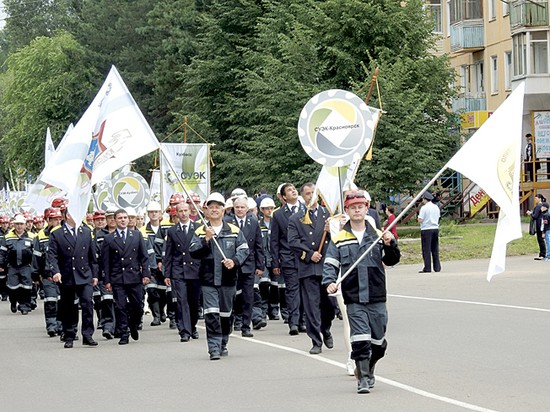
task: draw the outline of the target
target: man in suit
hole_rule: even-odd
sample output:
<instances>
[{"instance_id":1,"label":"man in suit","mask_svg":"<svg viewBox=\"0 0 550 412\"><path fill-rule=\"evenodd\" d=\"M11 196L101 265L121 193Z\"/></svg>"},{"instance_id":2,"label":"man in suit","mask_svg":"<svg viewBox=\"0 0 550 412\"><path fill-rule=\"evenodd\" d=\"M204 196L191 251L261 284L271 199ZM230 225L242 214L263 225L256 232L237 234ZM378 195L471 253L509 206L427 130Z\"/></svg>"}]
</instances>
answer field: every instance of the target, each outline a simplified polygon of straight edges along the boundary
<instances>
[{"instance_id":1,"label":"man in suit","mask_svg":"<svg viewBox=\"0 0 550 412\"><path fill-rule=\"evenodd\" d=\"M129 343L128 328L132 339L139 340L139 334L138 330L143 314L143 285L147 285L150 280L149 258L145 242L141 233L137 230L131 230L127 228L129 220L125 209L119 209L114 214L117 227L115 231L106 236L103 242L101 252L101 258L104 275L105 289L113 291L115 306L115 316L117 327L121 334L119 345L125 345Z\"/></svg>"},{"instance_id":2,"label":"man in suit","mask_svg":"<svg viewBox=\"0 0 550 412\"><path fill-rule=\"evenodd\" d=\"M195 222L190 220L190 203L180 203L175 207L179 218L179 223L169 228L167 232L163 261L165 284L171 287L177 299L175 315L181 342L188 342L190 338L198 339L197 326L200 301L200 287L199 272L200 260L192 258L189 252L189 248L196 226Z\"/></svg>"},{"instance_id":3,"label":"man in suit","mask_svg":"<svg viewBox=\"0 0 550 412\"><path fill-rule=\"evenodd\" d=\"M307 183L301 187L301 194L309 210L298 212L290 217L288 229L288 242L295 255L298 266L298 275L300 284L301 298L305 314L307 333L312 341L312 347L309 354L321 354L323 341L328 349L333 349L333 340L330 330L335 314L334 308L325 289L321 283L323 271L324 258L330 239L330 228L327 220L329 216L328 210L315 202L311 203L315 188L314 183Z\"/></svg>"},{"instance_id":4,"label":"man in suit","mask_svg":"<svg viewBox=\"0 0 550 412\"><path fill-rule=\"evenodd\" d=\"M51 229L47 255L47 263L53 281L59 284L60 294L59 310L65 339L64 348L72 348L76 333L76 326L78 322L78 307L74 303L77 296L79 300L82 314L82 344L88 346L98 346L92 336L94 332L93 315L93 303L92 299L93 287L97 285L98 277L96 246L91 229L86 225L77 225L66 207L62 212L64 219L60 226Z\"/></svg>"},{"instance_id":5,"label":"man in suit","mask_svg":"<svg viewBox=\"0 0 550 412\"><path fill-rule=\"evenodd\" d=\"M233 201L234 216L230 217L226 221L237 226L246 238L249 249L249 254L246 260L239 268L238 272L237 293L234 311L236 319L240 316L240 321L241 333L243 337L253 337L251 330L252 312L254 301L254 285L256 276L260 277L265 269L261 230L260 230L257 218L251 214L248 214L248 206L247 197L236 197ZM260 317L253 322L254 329L260 329L268 324Z\"/></svg>"},{"instance_id":6,"label":"man in suit","mask_svg":"<svg viewBox=\"0 0 550 412\"><path fill-rule=\"evenodd\" d=\"M286 183L281 186L280 194L285 203L283 206L274 213L272 221L271 244L273 271L275 275L284 276L286 297L286 303L288 311L289 335L296 335L299 333L301 316L300 311L300 293L298 275L298 269L296 265L295 256L288 243L288 225L290 217L294 214L300 212L305 213L305 206L298 201L298 192L292 183ZM305 331L305 326L301 331Z\"/></svg>"}]
</instances>

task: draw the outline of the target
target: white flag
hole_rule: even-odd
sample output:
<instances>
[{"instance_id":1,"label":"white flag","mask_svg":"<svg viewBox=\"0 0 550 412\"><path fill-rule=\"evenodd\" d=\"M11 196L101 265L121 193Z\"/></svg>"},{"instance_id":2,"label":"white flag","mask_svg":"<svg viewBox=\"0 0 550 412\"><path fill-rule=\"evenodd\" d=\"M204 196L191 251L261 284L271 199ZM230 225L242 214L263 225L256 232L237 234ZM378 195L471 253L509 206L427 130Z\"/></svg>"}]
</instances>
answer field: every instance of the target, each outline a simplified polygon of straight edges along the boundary
<instances>
[{"instance_id":1,"label":"white flag","mask_svg":"<svg viewBox=\"0 0 550 412\"><path fill-rule=\"evenodd\" d=\"M45 151L45 164L49 164L48 163L51 157L55 152L55 148L52 139L50 131L50 128L48 127L46 132Z\"/></svg>"},{"instance_id":2,"label":"white flag","mask_svg":"<svg viewBox=\"0 0 550 412\"><path fill-rule=\"evenodd\" d=\"M68 139L64 149L57 152L43 173L43 180L52 185L67 191L70 212L76 222L80 222L84 217L90 201L92 185L101 181L113 172L134 160L158 148L159 143L114 66L112 66L107 78L89 107L74 128Z\"/></svg>"},{"instance_id":3,"label":"white flag","mask_svg":"<svg viewBox=\"0 0 550 412\"><path fill-rule=\"evenodd\" d=\"M341 202L342 191L351 189L359 163L359 159L348 166L340 167L340 174L337 167L322 166L322 168L316 183L315 188L316 195L322 198L331 215L336 214ZM339 211L343 214L343 209Z\"/></svg>"},{"instance_id":4,"label":"white flag","mask_svg":"<svg viewBox=\"0 0 550 412\"><path fill-rule=\"evenodd\" d=\"M482 126L451 159L446 166L463 174L479 185L499 206L500 210L491 259L488 268L487 278L489 282L494 274L502 273L505 269L506 247L507 243L522 236L519 202L519 182L521 158L523 103L524 97L524 83L521 83Z\"/></svg>"}]
</instances>

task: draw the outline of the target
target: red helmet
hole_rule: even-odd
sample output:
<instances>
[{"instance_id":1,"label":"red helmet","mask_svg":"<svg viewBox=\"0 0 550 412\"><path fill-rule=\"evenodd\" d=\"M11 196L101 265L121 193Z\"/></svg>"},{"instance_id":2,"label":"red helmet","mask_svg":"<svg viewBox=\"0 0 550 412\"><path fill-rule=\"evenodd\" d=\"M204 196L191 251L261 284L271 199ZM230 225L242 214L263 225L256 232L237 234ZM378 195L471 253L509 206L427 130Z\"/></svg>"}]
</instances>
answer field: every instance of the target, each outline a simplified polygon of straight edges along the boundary
<instances>
[{"instance_id":1,"label":"red helmet","mask_svg":"<svg viewBox=\"0 0 550 412\"><path fill-rule=\"evenodd\" d=\"M185 200L182 194L178 193L175 193L171 195L169 202L170 206L174 206L185 201Z\"/></svg>"},{"instance_id":2,"label":"red helmet","mask_svg":"<svg viewBox=\"0 0 550 412\"><path fill-rule=\"evenodd\" d=\"M35 216L33 219L33 223L35 223L35 224L44 222L44 217L42 216Z\"/></svg>"},{"instance_id":3,"label":"red helmet","mask_svg":"<svg viewBox=\"0 0 550 412\"><path fill-rule=\"evenodd\" d=\"M34 219L31 213L27 211L24 211L23 213L23 217L25 218L27 222L33 222L34 220Z\"/></svg>"},{"instance_id":4,"label":"red helmet","mask_svg":"<svg viewBox=\"0 0 550 412\"><path fill-rule=\"evenodd\" d=\"M197 194L193 192L189 192L189 198L187 199L187 203L192 203L190 202L199 203L201 202L200 196Z\"/></svg>"},{"instance_id":5,"label":"red helmet","mask_svg":"<svg viewBox=\"0 0 550 412\"><path fill-rule=\"evenodd\" d=\"M60 209L58 208L51 208L51 210L49 213L48 219L60 218L60 219L62 218L62 214Z\"/></svg>"},{"instance_id":6,"label":"red helmet","mask_svg":"<svg viewBox=\"0 0 550 412\"><path fill-rule=\"evenodd\" d=\"M68 200L69 199L61 198L55 198L52 202L51 206L55 208L59 208L60 210L64 210L67 208Z\"/></svg>"},{"instance_id":7,"label":"red helmet","mask_svg":"<svg viewBox=\"0 0 550 412\"><path fill-rule=\"evenodd\" d=\"M95 220L96 219L105 218L106 216L106 212L100 209L96 211L95 211L93 215L93 219Z\"/></svg>"},{"instance_id":8,"label":"red helmet","mask_svg":"<svg viewBox=\"0 0 550 412\"><path fill-rule=\"evenodd\" d=\"M9 217L6 215L0 215L0 223L9 223L10 221Z\"/></svg>"}]
</instances>

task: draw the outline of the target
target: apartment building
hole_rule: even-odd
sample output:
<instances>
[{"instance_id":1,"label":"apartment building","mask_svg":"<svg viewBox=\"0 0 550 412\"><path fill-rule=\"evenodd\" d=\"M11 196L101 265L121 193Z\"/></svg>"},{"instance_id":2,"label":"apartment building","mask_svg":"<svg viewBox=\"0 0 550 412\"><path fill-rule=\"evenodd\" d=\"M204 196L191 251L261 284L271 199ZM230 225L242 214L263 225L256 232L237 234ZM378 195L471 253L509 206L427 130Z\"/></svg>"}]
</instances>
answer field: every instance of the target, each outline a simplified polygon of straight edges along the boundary
<instances>
[{"instance_id":1,"label":"apartment building","mask_svg":"<svg viewBox=\"0 0 550 412\"><path fill-rule=\"evenodd\" d=\"M440 34L436 54L447 53L457 74L456 85L460 95L453 101L452 110L462 114L461 133L467 136L474 132L505 99L519 82L526 81L523 126L523 135L530 133L534 136L533 149L536 155L538 175L534 182L527 182L522 173L522 193L527 198L538 191L550 189L550 165L546 163L550 158L550 68L549 43L550 33L548 0L427 0L427 5L435 22L435 31Z\"/></svg>"}]
</instances>

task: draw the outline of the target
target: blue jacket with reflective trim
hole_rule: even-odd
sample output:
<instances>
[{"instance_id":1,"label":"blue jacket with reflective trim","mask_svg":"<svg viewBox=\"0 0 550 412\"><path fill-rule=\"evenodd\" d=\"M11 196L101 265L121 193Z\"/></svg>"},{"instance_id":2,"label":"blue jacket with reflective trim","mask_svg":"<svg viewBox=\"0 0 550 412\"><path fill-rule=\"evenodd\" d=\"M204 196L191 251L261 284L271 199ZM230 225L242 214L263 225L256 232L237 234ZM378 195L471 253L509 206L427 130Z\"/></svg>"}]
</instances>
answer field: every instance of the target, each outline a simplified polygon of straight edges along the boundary
<instances>
[{"instance_id":1,"label":"blue jacket with reflective trim","mask_svg":"<svg viewBox=\"0 0 550 412\"><path fill-rule=\"evenodd\" d=\"M345 304L354 303L386 302L386 284L384 264L390 266L397 264L400 259L400 252L394 239L388 247L381 240L346 278L341 285L342 294ZM343 229L332 238L327 252L323 269L323 277L322 284L326 286L336 281L340 270L343 275L370 246L378 237L376 230L366 221L366 227L361 245L351 230L350 222L346 223Z\"/></svg>"}]
</instances>

